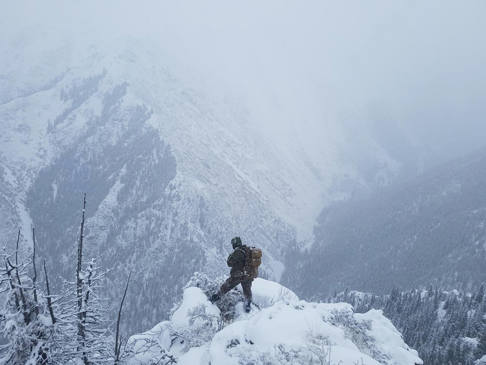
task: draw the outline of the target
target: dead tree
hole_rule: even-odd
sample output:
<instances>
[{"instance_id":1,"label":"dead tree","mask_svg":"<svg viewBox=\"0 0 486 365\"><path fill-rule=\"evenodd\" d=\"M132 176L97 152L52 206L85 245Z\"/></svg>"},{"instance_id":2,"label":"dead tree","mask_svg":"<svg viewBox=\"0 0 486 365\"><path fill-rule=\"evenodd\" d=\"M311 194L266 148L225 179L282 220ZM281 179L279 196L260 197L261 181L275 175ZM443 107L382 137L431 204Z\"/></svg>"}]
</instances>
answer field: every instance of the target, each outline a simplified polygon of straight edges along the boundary
<instances>
[{"instance_id":1,"label":"dead tree","mask_svg":"<svg viewBox=\"0 0 486 365\"><path fill-rule=\"evenodd\" d=\"M121 316L123 307L127 292L131 276L131 272L130 272L127 280L123 296L120 305L118 313L116 328L115 341L115 360L114 365L118 365L120 361L122 342L120 338L120 332Z\"/></svg>"},{"instance_id":2,"label":"dead tree","mask_svg":"<svg viewBox=\"0 0 486 365\"><path fill-rule=\"evenodd\" d=\"M18 283L15 283L15 280L12 280L14 287L18 289L20 300L20 304L21 304L24 321L27 326L30 322L30 316L28 310L26 298L22 285L19 270L18 255L19 249L19 245L21 234L19 228L17 238L15 254L15 265L12 264L8 258L6 259L9 266L15 271L15 275Z\"/></svg>"},{"instance_id":3,"label":"dead tree","mask_svg":"<svg viewBox=\"0 0 486 365\"><path fill-rule=\"evenodd\" d=\"M29 362L42 365L48 363L48 351L45 345L51 329L46 325L39 316L44 307L40 306L37 286L37 275L35 263L36 258L35 249L35 232L33 231L34 250L32 255L33 275L29 274L28 265L24 261L20 262L19 257L21 235L19 229L14 254L14 264L8 254L4 256L5 268L2 274L2 283L8 283L8 289L7 299L4 306L0 309L2 318L9 318L11 325L2 325L0 329L9 342L0 350L0 362L8 364Z\"/></svg>"},{"instance_id":4,"label":"dead tree","mask_svg":"<svg viewBox=\"0 0 486 365\"><path fill-rule=\"evenodd\" d=\"M47 304L52 323L54 326L56 323L56 318L54 314L52 299L52 296L50 291L49 280L47 272L45 260L43 262L43 266L44 270L46 287L47 297Z\"/></svg>"},{"instance_id":5,"label":"dead tree","mask_svg":"<svg viewBox=\"0 0 486 365\"><path fill-rule=\"evenodd\" d=\"M33 252L32 256L33 274L32 280L33 286L33 293L35 306L34 309L36 315L40 314L39 313L39 306L37 292L37 280L36 259L36 244L35 233L35 229L36 228L32 227L32 232Z\"/></svg>"},{"instance_id":6,"label":"dead tree","mask_svg":"<svg viewBox=\"0 0 486 365\"><path fill-rule=\"evenodd\" d=\"M86 203L86 192L83 197L83 206L79 240L78 243L77 258L76 281L77 313L78 323L77 327L78 351L81 350L83 351L83 363L88 364L87 356L84 350L86 345L85 330L85 322L83 319L85 315L83 312L84 311L83 304L83 287L82 266L83 247L84 233L85 217Z\"/></svg>"},{"instance_id":7,"label":"dead tree","mask_svg":"<svg viewBox=\"0 0 486 365\"><path fill-rule=\"evenodd\" d=\"M92 264L91 262L88 268L88 272L85 290L85 296L83 306L83 310L81 314L81 319L83 331L83 332L85 336L86 328L86 324L88 312L88 307L90 303L89 301L90 297L90 293L92 289L93 269L94 269ZM86 363L87 361L86 354L83 353L83 359ZM82 340L86 341L86 337ZM86 342L85 341L84 346L86 346Z\"/></svg>"},{"instance_id":8,"label":"dead tree","mask_svg":"<svg viewBox=\"0 0 486 365\"><path fill-rule=\"evenodd\" d=\"M8 279L7 279L9 283L10 288L13 292L14 299L15 303L15 307L19 313L21 309L20 302L19 298L15 289L14 278L13 280L12 272L14 269L10 267L9 269L8 260L6 257L5 262L5 273Z\"/></svg>"}]
</instances>

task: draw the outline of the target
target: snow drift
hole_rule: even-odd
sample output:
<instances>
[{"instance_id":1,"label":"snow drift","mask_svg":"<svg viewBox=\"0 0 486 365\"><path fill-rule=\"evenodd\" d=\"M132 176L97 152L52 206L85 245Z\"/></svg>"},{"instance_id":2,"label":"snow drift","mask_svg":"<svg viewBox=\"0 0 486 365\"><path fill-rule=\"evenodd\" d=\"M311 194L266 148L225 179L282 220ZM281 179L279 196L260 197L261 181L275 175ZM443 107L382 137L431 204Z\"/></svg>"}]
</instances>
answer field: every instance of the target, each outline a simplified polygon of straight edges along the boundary
<instances>
[{"instance_id":1,"label":"snow drift","mask_svg":"<svg viewBox=\"0 0 486 365\"><path fill-rule=\"evenodd\" d=\"M307 302L299 299L293 292L277 283L257 278L253 285L254 300L255 306L250 314L244 313L242 305L238 300L241 295L238 289L230 293L229 300L213 305L207 300L208 287L187 286L182 301L173 312L169 320L160 323L149 331L131 337L128 343L129 365L154 364L214 365L251 364L343 364L373 365L377 364L406 365L423 364L416 352L404 343L400 334L381 311L373 310L363 314L356 314L350 305L342 303L332 304ZM224 316L226 310L233 305L231 316Z\"/></svg>"}]
</instances>

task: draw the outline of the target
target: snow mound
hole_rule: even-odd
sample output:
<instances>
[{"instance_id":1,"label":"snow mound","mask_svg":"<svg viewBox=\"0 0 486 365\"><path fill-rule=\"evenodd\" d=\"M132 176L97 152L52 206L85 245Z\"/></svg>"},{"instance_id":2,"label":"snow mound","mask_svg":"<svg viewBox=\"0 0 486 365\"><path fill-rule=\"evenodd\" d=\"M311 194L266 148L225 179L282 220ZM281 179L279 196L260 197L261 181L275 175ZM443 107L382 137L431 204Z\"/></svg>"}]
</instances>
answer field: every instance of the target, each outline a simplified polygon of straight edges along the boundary
<instances>
[{"instance_id":1,"label":"snow mound","mask_svg":"<svg viewBox=\"0 0 486 365\"><path fill-rule=\"evenodd\" d=\"M475 365L486 365L486 355L483 356L483 357L477 360L476 359Z\"/></svg>"},{"instance_id":2,"label":"snow mound","mask_svg":"<svg viewBox=\"0 0 486 365\"><path fill-rule=\"evenodd\" d=\"M225 320L220 309L208 301L207 294L200 287L187 287L184 292L182 301L168 321L161 322L150 331L131 337L128 343L128 365L155 364L207 365L280 364L312 364L375 365L379 364L402 365L423 364L415 350L411 349L404 343L400 334L381 311L373 310L364 314L355 314L350 304L340 303L313 303L300 300L292 291L274 282L258 279L254 281L253 289L255 306L250 314L244 313L241 303L236 304L235 317L230 321Z\"/></svg>"}]
</instances>

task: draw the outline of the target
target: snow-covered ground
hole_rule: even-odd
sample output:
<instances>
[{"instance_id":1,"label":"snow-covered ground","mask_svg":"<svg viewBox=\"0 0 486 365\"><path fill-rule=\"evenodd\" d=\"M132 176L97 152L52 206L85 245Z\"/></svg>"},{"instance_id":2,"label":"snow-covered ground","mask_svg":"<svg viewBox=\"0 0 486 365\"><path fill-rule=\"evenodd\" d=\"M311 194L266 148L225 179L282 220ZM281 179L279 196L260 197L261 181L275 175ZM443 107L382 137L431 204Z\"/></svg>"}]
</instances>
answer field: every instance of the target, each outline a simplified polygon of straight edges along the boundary
<instances>
[{"instance_id":1,"label":"snow-covered ground","mask_svg":"<svg viewBox=\"0 0 486 365\"><path fill-rule=\"evenodd\" d=\"M483 356L483 357L475 362L476 365L482 365L486 364L486 355Z\"/></svg>"},{"instance_id":2,"label":"snow-covered ground","mask_svg":"<svg viewBox=\"0 0 486 365\"><path fill-rule=\"evenodd\" d=\"M301 300L290 290L274 282L261 279L256 279L253 285L254 301L256 305L248 315L244 312L241 302L236 305L234 319L222 320L220 308L210 303L203 289L192 286L185 289L182 301L177 307L168 321L161 322L149 331L130 337L128 348L131 352L128 364L135 365L158 363L163 364L173 361L178 364L189 365L288 364L313 364L376 365L380 364L399 365L423 364L415 350L409 348L403 341L401 335L381 311L373 310L363 314L356 314L350 305L342 303L314 303Z\"/></svg>"}]
</instances>

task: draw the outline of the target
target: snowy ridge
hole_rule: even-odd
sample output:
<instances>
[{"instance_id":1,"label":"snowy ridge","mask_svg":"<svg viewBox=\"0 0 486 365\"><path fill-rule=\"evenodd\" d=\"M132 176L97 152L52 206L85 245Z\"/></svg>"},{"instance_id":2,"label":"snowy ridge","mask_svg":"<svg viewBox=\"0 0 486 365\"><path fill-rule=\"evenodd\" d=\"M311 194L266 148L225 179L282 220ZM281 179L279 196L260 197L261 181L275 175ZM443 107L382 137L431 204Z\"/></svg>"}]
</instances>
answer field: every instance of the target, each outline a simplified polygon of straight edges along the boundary
<instances>
[{"instance_id":1,"label":"snowy ridge","mask_svg":"<svg viewBox=\"0 0 486 365\"><path fill-rule=\"evenodd\" d=\"M255 306L249 314L244 313L241 302L236 305L234 318L230 320L222 320L221 309L209 302L205 293L201 288L191 286L185 289L183 299L168 321L161 322L148 332L130 337L128 347L131 353L128 361L130 365L177 363L186 365L291 364L407 365L422 364L415 350L410 349L403 341L400 334L381 311L373 310L363 314L355 314L351 306L343 303L326 304L302 301L290 290L274 282L257 278L253 284L254 302L260 309Z\"/></svg>"},{"instance_id":2,"label":"snowy ridge","mask_svg":"<svg viewBox=\"0 0 486 365\"><path fill-rule=\"evenodd\" d=\"M77 46L61 42L40 52L35 64L42 68L36 72L29 59L15 54L37 54L39 42L32 41L0 61L9 74L0 86L0 116L4 128L0 140L0 239L11 243L19 223L23 225L25 238L29 241L31 221L37 227L39 244L48 246L44 250L49 266L68 262L79 230L79 209L82 193L87 192L87 248L92 256L101 256L103 265L113 269L109 278L114 283L106 294L111 300L121 295L117 280L133 270L137 293L127 301L131 328L139 331L168 313L176 294L194 271L203 271L217 275L226 272L225 258L230 251L229 238L240 234L246 243L260 246L265 253L261 271L265 277L279 281L285 270L285 251L297 242L311 242L314 222L323 205L354 188L335 189L340 177L361 184L360 173L353 162L338 152L348 143L339 126L329 127L329 143L323 143L318 135L312 145L298 133L306 133L304 129L290 133L290 140L280 144L271 131L265 131L263 119L250 115L245 105L238 100L216 98L197 88L163 51L145 42L118 41L105 44ZM61 264L56 274L66 276Z\"/></svg>"},{"instance_id":3,"label":"snowy ridge","mask_svg":"<svg viewBox=\"0 0 486 365\"><path fill-rule=\"evenodd\" d=\"M223 114L208 100L191 89L161 64L162 56L135 45L118 44L111 47L51 50L37 60L42 65L53 57L58 61L41 73L27 72L31 65L4 59L12 73L29 74L29 80L14 79L0 86L0 110L4 131L0 139L0 238L5 242L13 242L16 228L22 226L25 240L29 241L31 224L38 226L38 241L49 246L45 251L49 262L67 262L80 225L78 211L83 191L88 195L88 248L92 254L104 258L108 267L115 266L114 279L141 266L148 270L133 275L147 309L156 312L138 331L169 310L178 285L182 285L196 269L220 273L225 269L224 257L229 249L228 238L243 232L246 241L257 244L265 250L263 269L268 276L278 280L283 271L283 252L286 245L295 240L296 227L282 211L299 212L292 208L298 188L288 184L294 180L280 176L285 167L260 158L269 154L257 147L252 131L243 132L240 126L244 122L239 115ZM114 292L106 293L110 297L118 297L117 286L113 284ZM160 277L171 283L161 288ZM128 310L137 308L138 304L128 303ZM175 251L178 256L175 264L172 255Z\"/></svg>"}]
</instances>

